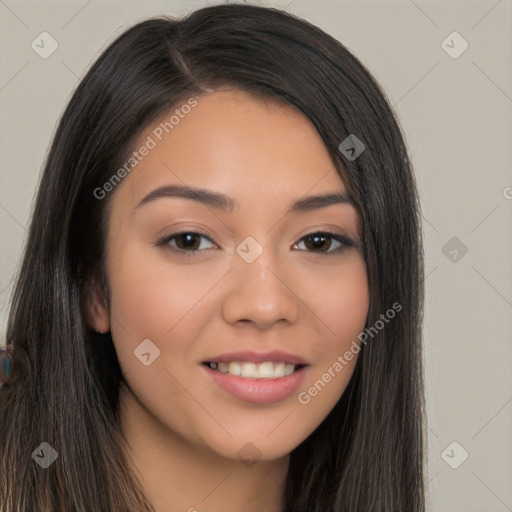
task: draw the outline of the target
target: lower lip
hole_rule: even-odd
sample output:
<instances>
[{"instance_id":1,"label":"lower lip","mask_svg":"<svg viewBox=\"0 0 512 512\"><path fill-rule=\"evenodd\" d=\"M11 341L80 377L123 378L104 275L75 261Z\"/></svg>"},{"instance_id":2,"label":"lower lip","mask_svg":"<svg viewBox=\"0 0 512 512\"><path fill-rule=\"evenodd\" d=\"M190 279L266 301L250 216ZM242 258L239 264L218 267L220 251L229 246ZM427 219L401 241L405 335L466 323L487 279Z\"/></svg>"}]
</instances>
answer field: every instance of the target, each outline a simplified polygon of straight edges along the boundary
<instances>
[{"instance_id":1,"label":"lower lip","mask_svg":"<svg viewBox=\"0 0 512 512\"><path fill-rule=\"evenodd\" d=\"M242 400L253 403L264 404L278 402L286 399L291 396L304 380L306 367L303 367L291 374L287 376L275 378L266 378L260 379L243 377L222 373L207 366L202 365L207 374L222 388L234 396Z\"/></svg>"}]
</instances>

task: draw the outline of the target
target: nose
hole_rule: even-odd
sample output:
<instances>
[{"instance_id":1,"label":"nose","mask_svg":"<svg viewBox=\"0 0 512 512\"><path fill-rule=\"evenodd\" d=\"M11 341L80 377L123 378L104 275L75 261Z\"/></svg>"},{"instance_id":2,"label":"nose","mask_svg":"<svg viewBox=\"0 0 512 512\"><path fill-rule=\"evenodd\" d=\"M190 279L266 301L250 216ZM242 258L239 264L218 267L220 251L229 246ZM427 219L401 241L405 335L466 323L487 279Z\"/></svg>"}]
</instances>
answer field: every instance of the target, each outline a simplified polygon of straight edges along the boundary
<instances>
[{"instance_id":1,"label":"nose","mask_svg":"<svg viewBox=\"0 0 512 512\"><path fill-rule=\"evenodd\" d=\"M249 323L261 330L280 324L283 326L295 323L299 315L300 301L289 278L291 269L285 269L284 264L280 263L270 249L265 249L261 255L252 263L248 263L237 255L235 260L234 267L229 274L229 290L223 303L222 313L225 321L233 324L240 323Z\"/></svg>"}]
</instances>

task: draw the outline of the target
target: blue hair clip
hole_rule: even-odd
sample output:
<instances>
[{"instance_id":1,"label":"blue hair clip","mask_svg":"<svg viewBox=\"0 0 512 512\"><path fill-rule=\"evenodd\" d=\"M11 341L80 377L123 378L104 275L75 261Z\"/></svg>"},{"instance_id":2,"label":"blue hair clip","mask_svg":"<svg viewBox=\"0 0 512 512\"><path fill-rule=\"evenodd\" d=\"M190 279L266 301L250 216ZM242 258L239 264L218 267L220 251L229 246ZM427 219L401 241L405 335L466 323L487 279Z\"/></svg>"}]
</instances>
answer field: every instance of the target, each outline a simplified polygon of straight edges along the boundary
<instances>
[{"instance_id":1,"label":"blue hair clip","mask_svg":"<svg viewBox=\"0 0 512 512\"><path fill-rule=\"evenodd\" d=\"M11 350L6 348L0 347L0 387L4 384L8 384L12 382L15 376L15 366L14 357Z\"/></svg>"}]
</instances>

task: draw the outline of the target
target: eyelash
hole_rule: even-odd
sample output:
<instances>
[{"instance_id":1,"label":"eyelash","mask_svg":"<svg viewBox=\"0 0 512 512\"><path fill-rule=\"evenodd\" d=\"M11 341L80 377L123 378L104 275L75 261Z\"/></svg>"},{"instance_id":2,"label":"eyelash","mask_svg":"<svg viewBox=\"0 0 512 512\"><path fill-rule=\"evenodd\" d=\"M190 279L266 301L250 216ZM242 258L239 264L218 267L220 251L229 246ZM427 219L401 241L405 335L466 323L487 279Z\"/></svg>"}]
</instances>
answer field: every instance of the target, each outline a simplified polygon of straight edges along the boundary
<instances>
[{"instance_id":1,"label":"eyelash","mask_svg":"<svg viewBox=\"0 0 512 512\"><path fill-rule=\"evenodd\" d=\"M322 230L323 231L313 232L301 238L298 243L299 243L306 239L311 238L316 235L326 236L337 241L341 244L338 248L331 250L329 248L328 252L320 251L313 251L301 249L302 251L320 255L327 256L339 254L348 248L353 247L353 248L358 247L357 243L347 236L328 231ZM187 257L194 257L203 250L196 249L194 250L186 250L177 248L169 245L170 241L182 235L187 234L198 236L206 239L213 243L213 240L204 234L192 231L182 231L169 235L165 235L159 238L155 243L155 246L167 248L180 255L184 255Z\"/></svg>"}]
</instances>

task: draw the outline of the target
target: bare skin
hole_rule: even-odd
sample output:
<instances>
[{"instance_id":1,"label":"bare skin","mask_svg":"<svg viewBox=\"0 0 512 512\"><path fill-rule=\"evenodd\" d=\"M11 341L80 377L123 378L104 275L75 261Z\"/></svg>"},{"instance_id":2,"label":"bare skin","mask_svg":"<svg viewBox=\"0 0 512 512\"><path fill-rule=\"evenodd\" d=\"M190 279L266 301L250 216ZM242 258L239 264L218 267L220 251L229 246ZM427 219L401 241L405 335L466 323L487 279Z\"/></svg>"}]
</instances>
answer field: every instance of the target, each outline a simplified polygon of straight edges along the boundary
<instances>
[{"instance_id":1,"label":"bare skin","mask_svg":"<svg viewBox=\"0 0 512 512\"><path fill-rule=\"evenodd\" d=\"M150 135L157 143L113 192L107 242L107 272L111 294L110 311L98 291L90 301L90 324L98 333L110 330L127 385L121 391L122 426L133 466L157 512L224 512L281 511L290 452L313 432L337 403L352 376L357 354L346 365L306 404L299 402L298 393L308 391L350 346L364 328L369 302L366 268L361 247L360 219L353 204L339 203L307 211L286 213L291 203L307 196L346 191L323 142L311 123L294 108L272 101L263 101L238 90L222 90L197 97L198 104L160 141L153 135L157 122L141 134L139 147ZM204 363L225 352L281 350L299 356L307 362L302 383L290 396L272 403L255 403L235 397L213 381ZM137 206L144 197L158 187L174 184L205 188L228 195L238 204L230 212L186 198L160 197ZM235 250L250 235L264 251L250 264ZM133 353L145 338L161 351L148 367ZM345 246L332 237L315 245L307 235L329 231L348 237L360 247ZM193 250L178 236L157 247L158 238L181 232L198 233ZM240 451L245 445L257 463L244 461Z\"/></svg>"}]
</instances>

